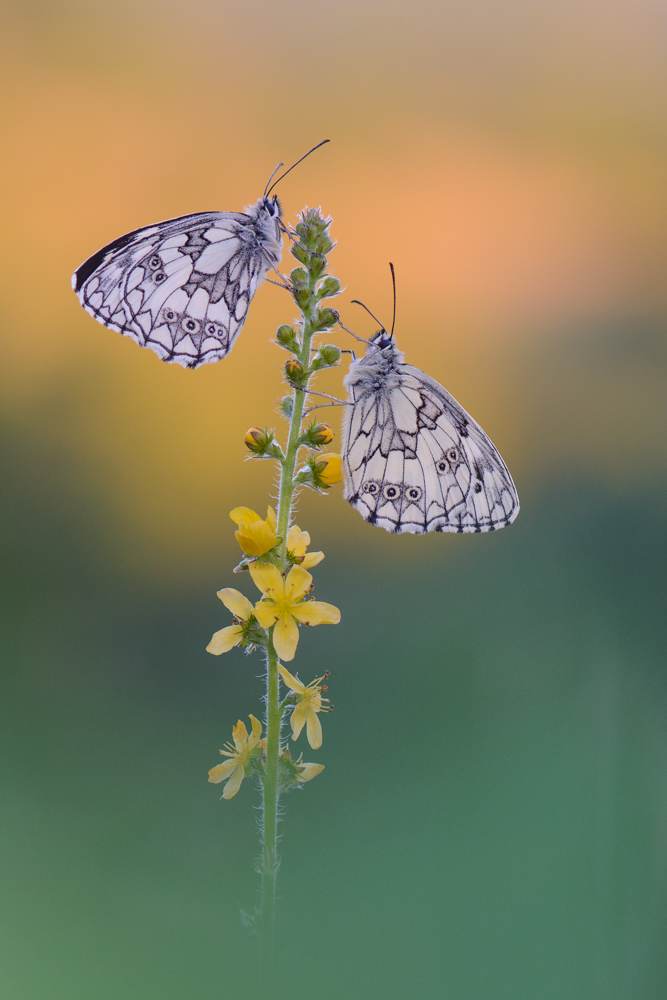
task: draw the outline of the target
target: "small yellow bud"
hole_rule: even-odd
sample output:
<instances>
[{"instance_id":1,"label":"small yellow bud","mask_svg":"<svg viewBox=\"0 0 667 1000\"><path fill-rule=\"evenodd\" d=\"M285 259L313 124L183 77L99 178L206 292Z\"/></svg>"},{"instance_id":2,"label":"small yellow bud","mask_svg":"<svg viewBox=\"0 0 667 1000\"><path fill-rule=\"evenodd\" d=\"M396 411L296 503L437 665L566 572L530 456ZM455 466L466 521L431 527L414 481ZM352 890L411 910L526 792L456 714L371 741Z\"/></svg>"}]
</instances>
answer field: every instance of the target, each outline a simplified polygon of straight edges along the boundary
<instances>
[{"instance_id":1,"label":"small yellow bud","mask_svg":"<svg viewBox=\"0 0 667 1000\"><path fill-rule=\"evenodd\" d=\"M340 455L336 453L324 453L317 456L317 470L319 477L324 484L329 486L342 481L342 460Z\"/></svg>"},{"instance_id":2,"label":"small yellow bud","mask_svg":"<svg viewBox=\"0 0 667 1000\"><path fill-rule=\"evenodd\" d=\"M334 439L335 435L330 425L325 423L322 423L313 425L311 439L314 445L323 445L330 444Z\"/></svg>"},{"instance_id":3,"label":"small yellow bud","mask_svg":"<svg viewBox=\"0 0 667 1000\"><path fill-rule=\"evenodd\" d=\"M247 431L244 438L244 442L250 451L254 452L261 451L266 444L267 434L266 430L254 426Z\"/></svg>"},{"instance_id":4,"label":"small yellow bud","mask_svg":"<svg viewBox=\"0 0 667 1000\"><path fill-rule=\"evenodd\" d=\"M300 362L296 359L290 359L285 363L284 370L288 381L298 383L302 378L304 374L304 369Z\"/></svg>"}]
</instances>

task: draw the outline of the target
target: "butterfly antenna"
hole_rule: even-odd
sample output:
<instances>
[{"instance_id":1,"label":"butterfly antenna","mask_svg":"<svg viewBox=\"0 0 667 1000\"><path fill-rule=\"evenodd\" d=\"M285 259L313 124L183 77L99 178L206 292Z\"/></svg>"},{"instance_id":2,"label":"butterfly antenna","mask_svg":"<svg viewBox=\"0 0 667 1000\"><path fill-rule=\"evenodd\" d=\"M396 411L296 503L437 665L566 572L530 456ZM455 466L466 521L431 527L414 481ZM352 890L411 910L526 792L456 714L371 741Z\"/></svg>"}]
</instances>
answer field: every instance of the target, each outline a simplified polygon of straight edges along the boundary
<instances>
[{"instance_id":1,"label":"butterfly antenna","mask_svg":"<svg viewBox=\"0 0 667 1000\"><path fill-rule=\"evenodd\" d=\"M391 330L390 337L393 338L395 324L396 314L396 287L395 272L393 263L389 262L389 265L391 270L393 289L393 313L392 326Z\"/></svg>"},{"instance_id":2,"label":"butterfly antenna","mask_svg":"<svg viewBox=\"0 0 667 1000\"><path fill-rule=\"evenodd\" d=\"M267 182L264 193L263 198L265 199L267 196L267 192L273 178L278 171L285 163L281 162L274 169Z\"/></svg>"},{"instance_id":3,"label":"butterfly antenna","mask_svg":"<svg viewBox=\"0 0 667 1000\"><path fill-rule=\"evenodd\" d=\"M269 187L270 183L277 170L284 164L280 163L269 179L265 191L264 198L268 197L275 186L287 176L291 171L314 151L330 141L327 139L322 141L313 147L298 160Z\"/></svg>"},{"instance_id":4,"label":"butterfly antenna","mask_svg":"<svg viewBox=\"0 0 667 1000\"><path fill-rule=\"evenodd\" d=\"M350 300L354 304L358 304L364 308L374 320L378 323L382 330L386 332L385 326L375 316L365 304L358 300Z\"/></svg>"}]
</instances>

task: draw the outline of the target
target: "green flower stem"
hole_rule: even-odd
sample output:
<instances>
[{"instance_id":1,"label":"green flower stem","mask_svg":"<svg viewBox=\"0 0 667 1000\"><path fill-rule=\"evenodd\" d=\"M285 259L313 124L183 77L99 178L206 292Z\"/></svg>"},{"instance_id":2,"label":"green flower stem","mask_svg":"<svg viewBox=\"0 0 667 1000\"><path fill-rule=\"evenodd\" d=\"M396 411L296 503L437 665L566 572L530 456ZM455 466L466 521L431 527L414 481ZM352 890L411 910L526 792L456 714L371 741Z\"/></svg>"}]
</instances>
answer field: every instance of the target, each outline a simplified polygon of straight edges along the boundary
<instances>
[{"instance_id":1,"label":"green flower stem","mask_svg":"<svg viewBox=\"0 0 667 1000\"><path fill-rule=\"evenodd\" d=\"M266 767L263 782L263 800L262 861L261 865L262 885L262 906L261 913L262 921L263 943L267 956L271 956L274 941L276 886L278 865L277 846L278 802L278 764L281 723L284 709L279 703L279 676L277 667L278 657L270 639L267 654L267 738Z\"/></svg>"},{"instance_id":2,"label":"green flower stem","mask_svg":"<svg viewBox=\"0 0 667 1000\"><path fill-rule=\"evenodd\" d=\"M270 632L267 654L267 732L266 769L263 781L262 859L260 867L262 876L261 924L264 950L267 958L271 956L274 940L276 884L279 861L277 853L278 793L278 771L281 727L285 704L280 704L280 680L277 667L278 658L272 642L273 627ZM302 421L310 375L302 389L292 389L292 409L287 447L284 458L280 462L280 479L277 518L277 534L282 540L279 551L283 562L283 569L287 570L287 534L289 529L296 486L294 478L302 431ZM318 300L316 294L318 283L326 274L321 266L322 254L318 252L316 257L310 257L307 264L308 282L308 294L300 302L294 297L303 317L302 337L297 357L305 372L309 369L313 336L322 328L318 321ZM319 235L326 234L326 224L320 219ZM308 241L315 245L317 239L316 234ZM317 250L314 245L305 247L310 252Z\"/></svg>"}]
</instances>

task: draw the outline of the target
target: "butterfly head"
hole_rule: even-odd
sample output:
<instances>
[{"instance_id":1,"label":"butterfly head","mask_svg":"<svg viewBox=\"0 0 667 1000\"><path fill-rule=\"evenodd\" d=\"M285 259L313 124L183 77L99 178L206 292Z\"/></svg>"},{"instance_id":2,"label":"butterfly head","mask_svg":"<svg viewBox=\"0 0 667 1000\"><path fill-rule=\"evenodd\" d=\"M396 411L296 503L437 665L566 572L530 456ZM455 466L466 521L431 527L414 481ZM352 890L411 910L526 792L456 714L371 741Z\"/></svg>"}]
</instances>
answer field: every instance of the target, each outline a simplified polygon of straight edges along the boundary
<instances>
[{"instance_id":1,"label":"butterfly head","mask_svg":"<svg viewBox=\"0 0 667 1000\"><path fill-rule=\"evenodd\" d=\"M282 215L282 209L279 201L277 195L273 195L272 197L265 196L261 203L261 208L267 215L269 219L280 219Z\"/></svg>"},{"instance_id":2,"label":"butterfly head","mask_svg":"<svg viewBox=\"0 0 667 1000\"><path fill-rule=\"evenodd\" d=\"M394 346L393 334L387 332L385 328L381 328L370 341L371 349L376 350L383 350L388 347Z\"/></svg>"}]
</instances>

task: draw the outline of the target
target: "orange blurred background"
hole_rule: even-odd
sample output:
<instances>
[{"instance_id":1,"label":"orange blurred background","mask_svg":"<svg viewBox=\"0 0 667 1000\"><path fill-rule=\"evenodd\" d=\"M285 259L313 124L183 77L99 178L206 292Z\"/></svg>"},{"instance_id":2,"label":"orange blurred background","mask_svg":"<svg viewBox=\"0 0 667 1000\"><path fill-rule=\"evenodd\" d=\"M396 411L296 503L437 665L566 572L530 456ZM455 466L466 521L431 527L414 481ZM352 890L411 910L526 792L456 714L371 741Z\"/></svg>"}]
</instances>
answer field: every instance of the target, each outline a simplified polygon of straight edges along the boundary
<instances>
[{"instance_id":1,"label":"orange blurred background","mask_svg":"<svg viewBox=\"0 0 667 1000\"><path fill-rule=\"evenodd\" d=\"M137 226L199 210L238 210L257 199L278 159L291 162L324 136L332 142L299 167L279 188L287 220L305 205L319 205L334 217L334 267L346 290L336 302L346 324L367 335L370 320L348 300L359 296L388 324L392 301L387 261L394 261L398 278L397 336L409 359L447 386L492 435L521 486L557 463L591 463L606 474L612 490L628 473L617 453L631 446L636 461L664 471L662 384L653 367L626 358L605 363L605 337L618 326L663 317L667 308L667 227L664 8L654 3L528 4L353 4L289 3L98 4L66 1L58 5L6 6L2 36L3 171L6 200L2 218L3 416L17 433L47 440L77 464L83 488L108 510L110 530L123 540L116 557L178 575L206 560L211 537L227 531L226 510L238 503L262 506L270 476L268 466L241 465L243 431L252 424L275 424L283 354L267 340L294 312L285 294L266 283L259 291L241 338L226 362L192 372L167 365L84 315L69 287L70 272L99 247ZM601 363L582 367L566 360L593 329ZM354 513L332 497L326 514L355 532ZM640 435L612 403L620 391L642 425ZM328 377L323 386L337 392L341 381Z\"/></svg>"}]
</instances>

